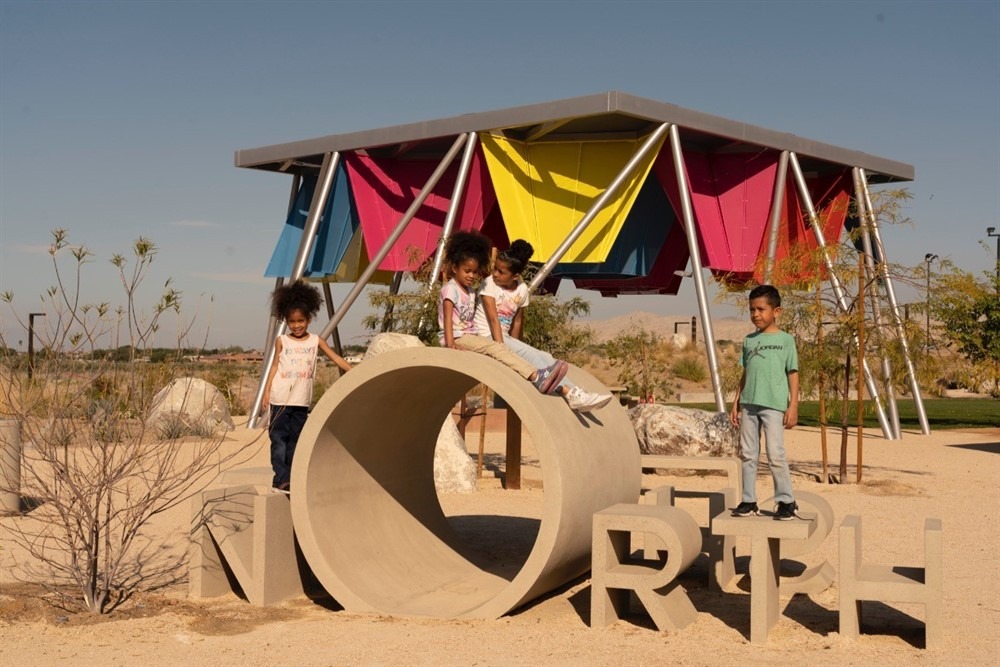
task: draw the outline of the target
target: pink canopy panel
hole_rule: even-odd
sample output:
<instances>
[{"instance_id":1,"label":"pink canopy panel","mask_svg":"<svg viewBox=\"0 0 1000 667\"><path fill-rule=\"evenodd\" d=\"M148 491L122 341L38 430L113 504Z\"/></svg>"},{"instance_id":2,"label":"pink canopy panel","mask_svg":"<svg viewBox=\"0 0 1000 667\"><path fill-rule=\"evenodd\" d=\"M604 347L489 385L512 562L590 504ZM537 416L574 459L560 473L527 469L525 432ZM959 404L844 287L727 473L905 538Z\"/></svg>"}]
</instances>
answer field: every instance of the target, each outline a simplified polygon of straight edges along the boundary
<instances>
[{"instance_id":1,"label":"pink canopy panel","mask_svg":"<svg viewBox=\"0 0 1000 667\"><path fill-rule=\"evenodd\" d=\"M683 156L690 189L700 251L703 265L721 274L742 273L749 277L761 252L766 234L778 158L777 151L760 151L752 153L706 153L687 150ZM665 189L676 212L681 209L672 154L668 151L662 151L652 169Z\"/></svg>"},{"instance_id":2,"label":"pink canopy panel","mask_svg":"<svg viewBox=\"0 0 1000 667\"><path fill-rule=\"evenodd\" d=\"M814 251L819 247L814 235L808 224L808 214L805 210L790 174L786 188L780 225L778 245L772 282L778 285L809 283L826 278L826 271L819 256ZM806 176L806 182L828 246L835 247L839 242L849 209L852 184L851 172L846 168L839 172L820 176ZM758 262L753 274L756 281L762 281L764 263Z\"/></svg>"},{"instance_id":3,"label":"pink canopy panel","mask_svg":"<svg viewBox=\"0 0 1000 667\"><path fill-rule=\"evenodd\" d=\"M440 162L436 160L373 157L349 152L344 158L366 246L372 255L379 251ZM459 167L459 160L455 160L445 173L381 264L378 269L390 271L414 271L435 251L443 228ZM480 231L496 203L496 197L480 149L476 149L456 222L456 229ZM490 232L497 234L496 224Z\"/></svg>"}]
</instances>

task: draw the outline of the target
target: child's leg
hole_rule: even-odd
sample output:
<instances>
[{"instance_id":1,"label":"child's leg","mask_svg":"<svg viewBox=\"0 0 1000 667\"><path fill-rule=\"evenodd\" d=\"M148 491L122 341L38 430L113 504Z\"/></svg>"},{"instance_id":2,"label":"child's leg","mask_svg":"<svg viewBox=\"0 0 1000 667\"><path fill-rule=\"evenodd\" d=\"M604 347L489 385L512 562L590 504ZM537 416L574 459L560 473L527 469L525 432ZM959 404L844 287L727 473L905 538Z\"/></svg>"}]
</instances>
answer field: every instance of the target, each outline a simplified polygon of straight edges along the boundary
<instances>
[{"instance_id":1,"label":"child's leg","mask_svg":"<svg viewBox=\"0 0 1000 667\"><path fill-rule=\"evenodd\" d=\"M771 409L760 409L760 416L765 438L768 461L774 484L774 496L775 502L789 503L793 502L792 486L789 469L783 444L784 424L784 413L780 411Z\"/></svg>"},{"instance_id":2,"label":"child's leg","mask_svg":"<svg viewBox=\"0 0 1000 667\"><path fill-rule=\"evenodd\" d=\"M285 464L287 473L283 481L290 481L290 474L295 451L298 440L308 416L308 408L304 406L289 406L285 409L288 414L288 437L286 443L285 455L286 459Z\"/></svg>"},{"instance_id":3,"label":"child's leg","mask_svg":"<svg viewBox=\"0 0 1000 667\"><path fill-rule=\"evenodd\" d=\"M463 335L455 340L455 346L460 349L471 351L486 355L497 360L511 368L523 377L530 380L538 369L514 353L504 345L498 343L492 339L476 335Z\"/></svg>"},{"instance_id":4,"label":"child's leg","mask_svg":"<svg viewBox=\"0 0 1000 667\"><path fill-rule=\"evenodd\" d=\"M536 368L544 368L552 365L556 360L550 353L537 349L517 339L504 335L504 344L513 352ZM571 388L576 385L567 377L562 379L557 386L561 389L563 387Z\"/></svg>"},{"instance_id":5,"label":"child's leg","mask_svg":"<svg viewBox=\"0 0 1000 667\"><path fill-rule=\"evenodd\" d=\"M756 503L756 491L755 487L758 461L760 452L760 422L758 416L759 407L754 406L742 406L740 416L740 453L742 464L742 502Z\"/></svg>"},{"instance_id":6,"label":"child's leg","mask_svg":"<svg viewBox=\"0 0 1000 667\"><path fill-rule=\"evenodd\" d=\"M273 473L272 486L276 488L282 483L288 480L290 470L286 462L289 458L287 454L287 446L289 435L289 420L286 406L278 405L272 405L269 429L270 443L270 456Z\"/></svg>"}]
</instances>

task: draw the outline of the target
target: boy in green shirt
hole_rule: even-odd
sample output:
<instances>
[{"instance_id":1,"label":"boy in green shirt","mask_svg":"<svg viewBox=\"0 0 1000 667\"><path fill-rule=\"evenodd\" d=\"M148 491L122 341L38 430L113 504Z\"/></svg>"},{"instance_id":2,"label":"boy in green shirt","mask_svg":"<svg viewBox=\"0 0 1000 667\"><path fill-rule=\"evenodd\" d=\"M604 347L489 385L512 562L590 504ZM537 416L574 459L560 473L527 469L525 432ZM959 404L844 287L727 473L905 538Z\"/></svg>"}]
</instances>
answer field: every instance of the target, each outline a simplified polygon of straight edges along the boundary
<instances>
[{"instance_id":1,"label":"boy in green shirt","mask_svg":"<svg viewBox=\"0 0 1000 667\"><path fill-rule=\"evenodd\" d=\"M759 515L755 487L761 432L765 438L768 460L774 484L775 520L789 520L794 518L797 507L792 494L791 480L783 443L783 429L797 425L798 389L798 359L794 338L778 328L776 321L781 312L781 298L777 289L769 285L755 287L749 294L750 318L757 330L744 339L741 360L743 372L730 414L732 424L740 428L742 471L742 501L732 512L733 516Z\"/></svg>"}]
</instances>

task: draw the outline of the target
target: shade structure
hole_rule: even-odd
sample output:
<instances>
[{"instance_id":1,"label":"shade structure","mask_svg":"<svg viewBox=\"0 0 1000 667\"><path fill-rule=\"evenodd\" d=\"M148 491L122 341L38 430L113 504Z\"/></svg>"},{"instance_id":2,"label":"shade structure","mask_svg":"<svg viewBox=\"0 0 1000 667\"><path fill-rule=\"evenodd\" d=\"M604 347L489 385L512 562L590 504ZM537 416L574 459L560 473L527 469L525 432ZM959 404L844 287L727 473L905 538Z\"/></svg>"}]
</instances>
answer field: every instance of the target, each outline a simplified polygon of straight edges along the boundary
<instances>
[{"instance_id":1,"label":"shade structure","mask_svg":"<svg viewBox=\"0 0 1000 667\"><path fill-rule=\"evenodd\" d=\"M342 166L339 166L329 194L304 272L305 277L320 277L333 273L342 261L359 222L350 191L347 176ZM297 252L302 240L303 232L318 179L316 175L307 175L303 177L292 208L288 214L270 261L265 271L267 277L290 277Z\"/></svg>"},{"instance_id":2,"label":"shade structure","mask_svg":"<svg viewBox=\"0 0 1000 667\"><path fill-rule=\"evenodd\" d=\"M525 239L535 247L534 260L544 262L549 259L593 204L638 150L642 140L526 142L488 133L480 133L480 139L509 237ZM604 207L563 257L564 262L605 262L661 146L662 140L636 168L615 197Z\"/></svg>"},{"instance_id":3,"label":"shade structure","mask_svg":"<svg viewBox=\"0 0 1000 667\"><path fill-rule=\"evenodd\" d=\"M780 285L809 284L826 278L827 273L821 258L817 253L818 245L796 187L786 187L780 222L778 245L772 283ZM841 236L850 206L850 193L853 185L849 168L836 173L819 175L806 175L806 183L827 243L834 246ZM752 275L757 282L763 280L763 266L759 263Z\"/></svg>"},{"instance_id":4,"label":"shade structure","mask_svg":"<svg viewBox=\"0 0 1000 667\"><path fill-rule=\"evenodd\" d=\"M663 189L655 177L647 177L641 186L634 204L628 212L621 230L613 244L607 260L599 263L559 263L553 273L559 277L574 278L581 277L628 278L648 275L652 270L657 256L667 237L670 226L675 218L671 205Z\"/></svg>"},{"instance_id":5,"label":"shade structure","mask_svg":"<svg viewBox=\"0 0 1000 667\"><path fill-rule=\"evenodd\" d=\"M379 157L349 152L344 159L366 246L373 253L382 247L439 163L438 159ZM451 164L378 268L385 271L415 271L435 251L443 229L459 167L457 161ZM455 229L480 231L495 204L496 197L478 147L474 153Z\"/></svg>"}]
</instances>

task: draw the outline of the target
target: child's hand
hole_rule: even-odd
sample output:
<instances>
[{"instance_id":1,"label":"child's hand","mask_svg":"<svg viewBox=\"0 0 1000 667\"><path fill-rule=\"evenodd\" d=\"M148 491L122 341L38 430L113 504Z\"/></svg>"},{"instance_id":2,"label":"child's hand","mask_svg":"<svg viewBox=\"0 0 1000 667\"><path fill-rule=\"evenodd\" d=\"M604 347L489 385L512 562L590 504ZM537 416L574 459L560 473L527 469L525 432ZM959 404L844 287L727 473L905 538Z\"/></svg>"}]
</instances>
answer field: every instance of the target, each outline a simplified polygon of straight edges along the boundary
<instances>
[{"instance_id":1,"label":"child's hand","mask_svg":"<svg viewBox=\"0 0 1000 667\"><path fill-rule=\"evenodd\" d=\"M790 429L794 428L797 424L797 406L790 406L785 413L784 418L784 425L785 429Z\"/></svg>"},{"instance_id":2,"label":"child's hand","mask_svg":"<svg viewBox=\"0 0 1000 667\"><path fill-rule=\"evenodd\" d=\"M739 427L739 408L738 403L733 406L730 412L730 420L731 424L735 427Z\"/></svg>"}]
</instances>

